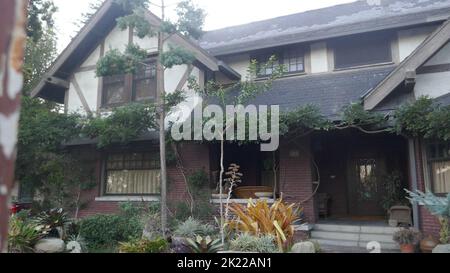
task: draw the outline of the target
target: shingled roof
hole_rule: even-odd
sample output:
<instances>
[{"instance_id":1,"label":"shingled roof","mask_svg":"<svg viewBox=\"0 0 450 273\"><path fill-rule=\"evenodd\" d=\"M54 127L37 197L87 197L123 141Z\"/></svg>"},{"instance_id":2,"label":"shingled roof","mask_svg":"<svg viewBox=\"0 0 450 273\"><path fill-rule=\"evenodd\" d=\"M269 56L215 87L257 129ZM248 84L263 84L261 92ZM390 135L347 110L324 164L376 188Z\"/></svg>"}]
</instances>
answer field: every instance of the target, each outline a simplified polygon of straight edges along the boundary
<instances>
[{"instance_id":1,"label":"shingled roof","mask_svg":"<svg viewBox=\"0 0 450 273\"><path fill-rule=\"evenodd\" d=\"M223 55L288 44L311 41L359 33L400 27L433 22L440 22L446 20L450 12L450 0L365 0L336 6L304 12L257 22L206 32L199 44L215 55Z\"/></svg>"},{"instance_id":2,"label":"shingled roof","mask_svg":"<svg viewBox=\"0 0 450 273\"><path fill-rule=\"evenodd\" d=\"M283 78L274 81L271 90L262 94L251 100L248 104L253 105L279 105L282 112L294 110L302 106L311 105L317 106L322 115L333 120L337 120L340 118L342 109L352 103L356 103L361 102L363 96L387 76L396 66L392 65L390 66L343 71L339 72L315 75L307 75L299 77ZM214 104L214 101L209 102Z\"/></svg>"}]
</instances>

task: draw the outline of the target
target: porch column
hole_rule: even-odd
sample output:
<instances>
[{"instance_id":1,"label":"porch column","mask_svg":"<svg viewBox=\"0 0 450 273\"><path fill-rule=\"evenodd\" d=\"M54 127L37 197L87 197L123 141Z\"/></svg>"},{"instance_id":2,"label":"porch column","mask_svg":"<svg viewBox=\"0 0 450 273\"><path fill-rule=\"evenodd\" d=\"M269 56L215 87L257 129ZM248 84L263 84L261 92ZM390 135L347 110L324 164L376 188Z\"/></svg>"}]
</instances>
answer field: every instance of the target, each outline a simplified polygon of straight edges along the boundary
<instances>
[{"instance_id":1,"label":"porch column","mask_svg":"<svg viewBox=\"0 0 450 273\"><path fill-rule=\"evenodd\" d=\"M417 163L415 142L416 142L413 138L409 138L411 139L408 139L408 151L410 178L410 186L412 191L414 191L418 190L418 186ZM417 202L414 202L413 207L413 219L414 227L419 230L419 224L420 220L419 215L419 208Z\"/></svg>"},{"instance_id":2,"label":"porch column","mask_svg":"<svg viewBox=\"0 0 450 273\"><path fill-rule=\"evenodd\" d=\"M280 191L283 195L284 201L291 203L298 203L303 207L306 220L310 223L315 223L316 219L313 191L311 168L311 163L310 138L303 138L295 142L281 144L280 149Z\"/></svg>"}]
</instances>

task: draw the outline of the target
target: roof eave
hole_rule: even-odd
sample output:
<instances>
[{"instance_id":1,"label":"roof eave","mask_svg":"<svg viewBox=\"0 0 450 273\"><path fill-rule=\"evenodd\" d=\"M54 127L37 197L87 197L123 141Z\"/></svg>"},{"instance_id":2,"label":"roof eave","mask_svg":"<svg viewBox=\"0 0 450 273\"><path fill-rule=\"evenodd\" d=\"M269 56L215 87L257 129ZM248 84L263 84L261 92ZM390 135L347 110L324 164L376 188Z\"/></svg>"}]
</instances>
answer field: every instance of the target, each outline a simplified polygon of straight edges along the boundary
<instances>
[{"instance_id":1,"label":"roof eave","mask_svg":"<svg viewBox=\"0 0 450 273\"><path fill-rule=\"evenodd\" d=\"M415 70L425 63L449 41L450 35L450 18L431 34L395 69L368 94L364 97L364 106L366 110L372 110L376 107L390 94L404 81L409 73Z\"/></svg>"}]
</instances>

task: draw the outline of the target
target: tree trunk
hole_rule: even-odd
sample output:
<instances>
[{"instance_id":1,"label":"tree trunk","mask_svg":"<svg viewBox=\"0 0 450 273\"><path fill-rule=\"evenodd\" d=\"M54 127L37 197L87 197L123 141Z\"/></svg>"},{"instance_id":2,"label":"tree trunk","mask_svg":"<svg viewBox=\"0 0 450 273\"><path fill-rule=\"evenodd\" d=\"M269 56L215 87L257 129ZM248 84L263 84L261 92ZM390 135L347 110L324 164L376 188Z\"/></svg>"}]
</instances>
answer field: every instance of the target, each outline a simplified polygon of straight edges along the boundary
<instances>
[{"instance_id":1,"label":"tree trunk","mask_svg":"<svg viewBox=\"0 0 450 273\"><path fill-rule=\"evenodd\" d=\"M225 140L222 138L224 138L222 135L221 146L221 152L220 163L221 167L219 179L219 184L220 204L220 230L221 236L222 244L223 246L225 242L225 238L224 225L225 225L224 220L224 211L222 193L223 195L223 185L224 165L224 144Z\"/></svg>"},{"instance_id":2,"label":"tree trunk","mask_svg":"<svg viewBox=\"0 0 450 273\"><path fill-rule=\"evenodd\" d=\"M9 211L8 203L14 182L14 168L16 153L17 133L20 109L20 98L23 82L22 71L24 48L26 37L25 29L26 25L26 14L27 0L1 0L0 5L0 93L0 252L7 252L7 242Z\"/></svg>"},{"instance_id":3,"label":"tree trunk","mask_svg":"<svg viewBox=\"0 0 450 273\"><path fill-rule=\"evenodd\" d=\"M159 137L160 147L161 181L161 221L163 236L166 237L167 221L167 180L166 157L165 122L165 87L164 70L159 57L157 64L157 83L159 103L158 107L159 109ZM160 57L163 52L164 36L162 31L159 31L158 36L158 51ZM161 18L163 22L165 19L165 11L164 0L161 0L161 10L162 14Z\"/></svg>"}]
</instances>

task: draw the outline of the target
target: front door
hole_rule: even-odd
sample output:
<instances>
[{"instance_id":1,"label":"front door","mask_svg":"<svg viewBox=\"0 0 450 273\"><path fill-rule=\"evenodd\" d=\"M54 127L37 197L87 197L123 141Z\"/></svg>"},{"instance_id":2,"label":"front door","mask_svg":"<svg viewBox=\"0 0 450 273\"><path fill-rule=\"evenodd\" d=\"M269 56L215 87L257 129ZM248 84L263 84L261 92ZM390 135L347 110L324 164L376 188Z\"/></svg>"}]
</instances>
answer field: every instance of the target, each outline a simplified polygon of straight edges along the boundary
<instances>
[{"instance_id":1,"label":"front door","mask_svg":"<svg viewBox=\"0 0 450 273\"><path fill-rule=\"evenodd\" d=\"M381 182L381 178L385 171L385 163L383 159L375 153L353 153L348 162L348 183L349 211L351 216L380 216L385 215L380 201L382 192Z\"/></svg>"}]
</instances>

